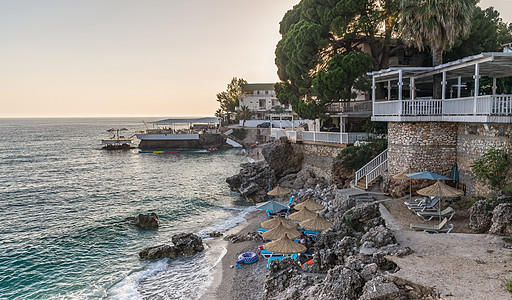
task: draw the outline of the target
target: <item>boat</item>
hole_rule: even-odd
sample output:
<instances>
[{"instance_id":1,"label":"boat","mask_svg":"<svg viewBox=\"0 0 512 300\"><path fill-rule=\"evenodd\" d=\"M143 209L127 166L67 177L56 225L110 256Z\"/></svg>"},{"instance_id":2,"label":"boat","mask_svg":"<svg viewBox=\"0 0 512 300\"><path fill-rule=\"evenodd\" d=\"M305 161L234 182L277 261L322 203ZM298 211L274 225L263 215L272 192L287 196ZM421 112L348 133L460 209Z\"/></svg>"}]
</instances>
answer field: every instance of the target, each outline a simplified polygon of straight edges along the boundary
<instances>
[{"instance_id":1,"label":"boat","mask_svg":"<svg viewBox=\"0 0 512 300\"><path fill-rule=\"evenodd\" d=\"M136 132L135 135L140 141L138 148L143 149L204 149L221 147L225 145L225 140L221 135L219 130L220 122L220 118L214 117L204 117L202 118L179 118L167 119L151 122L143 122L146 126L146 130ZM152 125L153 128L149 128L148 123Z\"/></svg>"},{"instance_id":2,"label":"boat","mask_svg":"<svg viewBox=\"0 0 512 300\"><path fill-rule=\"evenodd\" d=\"M131 138L126 138L125 136L121 136L120 133L122 131L128 131L128 129L126 128L112 128L107 130L107 132L109 132L111 136L109 138L105 139L102 140L102 144L104 145L102 149L107 150L123 150L135 148L133 146L133 139Z\"/></svg>"}]
</instances>

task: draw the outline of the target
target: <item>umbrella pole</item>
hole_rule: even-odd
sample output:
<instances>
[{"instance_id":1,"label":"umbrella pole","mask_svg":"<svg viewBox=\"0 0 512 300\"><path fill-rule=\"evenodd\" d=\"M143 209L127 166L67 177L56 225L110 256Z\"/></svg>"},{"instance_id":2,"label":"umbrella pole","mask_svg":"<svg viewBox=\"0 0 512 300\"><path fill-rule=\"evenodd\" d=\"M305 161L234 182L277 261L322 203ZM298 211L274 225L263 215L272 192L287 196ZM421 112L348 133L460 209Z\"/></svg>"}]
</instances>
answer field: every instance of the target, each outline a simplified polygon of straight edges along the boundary
<instances>
[{"instance_id":1,"label":"umbrella pole","mask_svg":"<svg viewBox=\"0 0 512 300\"><path fill-rule=\"evenodd\" d=\"M412 181L413 180L409 179L410 185L410 201L412 198Z\"/></svg>"}]
</instances>

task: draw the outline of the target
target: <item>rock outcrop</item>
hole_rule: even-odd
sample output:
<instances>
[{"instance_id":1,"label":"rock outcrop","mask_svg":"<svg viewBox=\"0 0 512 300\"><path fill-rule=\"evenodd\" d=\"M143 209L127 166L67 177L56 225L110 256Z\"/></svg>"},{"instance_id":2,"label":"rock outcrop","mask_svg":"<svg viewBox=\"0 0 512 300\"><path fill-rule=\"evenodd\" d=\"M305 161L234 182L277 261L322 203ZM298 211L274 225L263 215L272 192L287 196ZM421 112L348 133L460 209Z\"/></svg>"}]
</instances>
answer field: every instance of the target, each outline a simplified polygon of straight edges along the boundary
<instances>
[{"instance_id":1,"label":"rock outcrop","mask_svg":"<svg viewBox=\"0 0 512 300\"><path fill-rule=\"evenodd\" d=\"M512 197L504 196L499 197L476 201L473 205L469 211L469 216L470 220L469 225L470 228L477 233L484 233L489 231L493 225L493 220L494 210L502 203L512 202ZM498 223L502 223L499 215L506 212L500 212L506 207L502 207L496 214L496 219L495 219ZM499 232L504 225L497 224L493 231Z\"/></svg>"},{"instance_id":2,"label":"rock outcrop","mask_svg":"<svg viewBox=\"0 0 512 300\"><path fill-rule=\"evenodd\" d=\"M135 217L134 221L136 225L142 228L148 229L153 228L157 228L159 225L159 221L157 216L155 213L145 214L140 214L136 217Z\"/></svg>"},{"instance_id":3,"label":"rock outcrop","mask_svg":"<svg viewBox=\"0 0 512 300\"><path fill-rule=\"evenodd\" d=\"M195 254L204 250L204 247L202 243L202 239L198 236L194 234L179 234L172 237L172 241L174 245L160 245L146 248L139 252L139 257L144 258L153 259L164 258L168 257L173 259L180 256L187 256Z\"/></svg>"},{"instance_id":4,"label":"rock outcrop","mask_svg":"<svg viewBox=\"0 0 512 300\"><path fill-rule=\"evenodd\" d=\"M269 165L271 169L275 171L275 176L279 179L289 174L298 173L302 168L303 153L296 151L286 137L282 137L269 146L262 149L262 154L266 161Z\"/></svg>"},{"instance_id":5,"label":"rock outcrop","mask_svg":"<svg viewBox=\"0 0 512 300\"><path fill-rule=\"evenodd\" d=\"M226 181L231 189L238 192L249 201L255 203L263 202L268 200L267 194L269 186L273 187L277 182L274 170L270 168L268 164L264 161L253 163L246 163L241 165L242 168L239 174L227 178Z\"/></svg>"},{"instance_id":6,"label":"rock outcrop","mask_svg":"<svg viewBox=\"0 0 512 300\"><path fill-rule=\"evenodd\" d=\"M396 272L397 265L385 258L390 255L402 256L410 254L412 250L397 245L395 237L389 229L384 226L384 221L380 215L379 203L366 203L356 206L346 203L342 211L337 200L332 198L323 200L318 196L316 202L326 205L325 215L336 215L333 227L321 233L316 242L313 255L314 265L299 268L294 260L273 261L270 265L265 284L263 298L270 299L378 299L386 300L395 299L412 299L408 287L398 285L386 276L387 272ZM329 189L322 189L318 188L317 192L323 191L330 196ZM299 195L307 192L301 191Z\"/></svg>"},{"instance_id":7,"label":"rock outcrop","mask_svg":"<svg viewBox=\"0 0 512 300\"><path fill-rule=\"evenodd\" d=\"M492 224L489 233L500 235L512 235L512 203L502 203L495 207L492 213L492 218L491 220Z\"/></svg>"}]
</instances>

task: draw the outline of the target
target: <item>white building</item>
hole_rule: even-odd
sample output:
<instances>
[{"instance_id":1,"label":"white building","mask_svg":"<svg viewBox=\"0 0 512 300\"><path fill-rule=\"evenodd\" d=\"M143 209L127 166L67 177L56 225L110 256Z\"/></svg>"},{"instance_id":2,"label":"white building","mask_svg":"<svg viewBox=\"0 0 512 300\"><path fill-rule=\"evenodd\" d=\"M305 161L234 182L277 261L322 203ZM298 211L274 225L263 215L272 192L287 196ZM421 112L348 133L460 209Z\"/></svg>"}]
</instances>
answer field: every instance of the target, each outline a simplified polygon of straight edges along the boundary
<instances>
[{"instance_id":1,"label":"white building","mask_svg":"<svg viewBox=\"0 0 512 300\"><path fill-rule=\"evenodd\" d=\"M243 93L239 101L239 108L243 106L247 106L251 110L255 112L254 117L260 119L265 119L266 115L271 113L275 113L277 109L283 108L285 113L289 113L293 111L290 106L283 106L278 100L275 92L273 83L250 83L248 84L242 84Z\"/></svg>"}]
</instances>

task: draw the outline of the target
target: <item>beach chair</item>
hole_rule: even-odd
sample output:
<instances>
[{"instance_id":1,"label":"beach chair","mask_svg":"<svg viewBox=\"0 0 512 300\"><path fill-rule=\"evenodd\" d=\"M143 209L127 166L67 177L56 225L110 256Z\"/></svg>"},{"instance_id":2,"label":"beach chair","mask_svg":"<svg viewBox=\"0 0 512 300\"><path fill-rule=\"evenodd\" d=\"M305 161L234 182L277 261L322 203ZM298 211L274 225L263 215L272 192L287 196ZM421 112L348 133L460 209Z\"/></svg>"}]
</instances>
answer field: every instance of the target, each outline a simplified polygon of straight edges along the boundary
<instances>
[{"instance_id":1,"label":"beach chair","mask_svg":"<svg viewBox=\"0 0 512 300\"><path fill-rule=\"evenodd\" d=\"M436 206L439 202L440 200L441 199L437 197L433 199L428 203L424 205L412 206L408 206L409 209L415 211L415 212L422 211L432 211L436 210Z\"/></svg>"},{"instance_id":2,"label":"beach chair","mask_svg":"<svg viewBox=\"0 0 512 300\"><path fill-rule=\"evenodd\" d=\"M455 212L454 208L448 207L440 212L438 211L420 211L416 212L418 216L419 216L424 220L426 221L431 220L435 217L448 218L446 219L451 220L455 213Z\"/></svg>"},{"instance_id":3,"label":"beach chair","mask_svg":"<svg viewBox=\"0 0 512 300\"><path fill-rule=\"evenodd\" d=\"M321 231L305 230L304 230L304 234L313 238L313 240L316 240L317 237L320 232ZM301 228L303 229L305 228Z\"/></svg>"},{"instance_id":4,"label":"beach chair","mask_svg":"<svg viewBox=\"0 0 512 300\"><path fill-rule=\"evenodd\" d=\"M430 198L428 197L423 197L421 198L417 198L414 200L408 201L404 201L404 204L408 206L416 206L425 205L428 200L430 200Z\"/></svg>"},{"instance_id":5,"label":"beach chair","mask_svg":"<svg viewBox=\"0 0 512 300\"><path fill-rule=\"evenodd\" d=\"M421 224L410 224L410 228L416 231L420 231L438 233L444 232L449 233L453 228L453 224L448 224L447 226L448 219L446 218L445 217L441 223L437 225Z\"/></svg>"},{"instance_id":6,"label":"beach chair","mask_svg":"<svg viewBox=\"0 0 512 300\"><path fill-rule=\"evenodd\" d=\"M259 228L258 230L257 228L257 232L261 237L263 233L269 230L270 229Z\"/></svg>"},{"instance_id":7,"label":"beach chair","mask_svg":"<svg viewBox=\"0 0 512 300\"><path fill-rule=\"evenodd\" d=\"M288 209L283 209L285 210L275 211L267 210L266 212L268 217L271 218L273 218L279 216L286 216Z\"/></svg>"}]
</instances>

